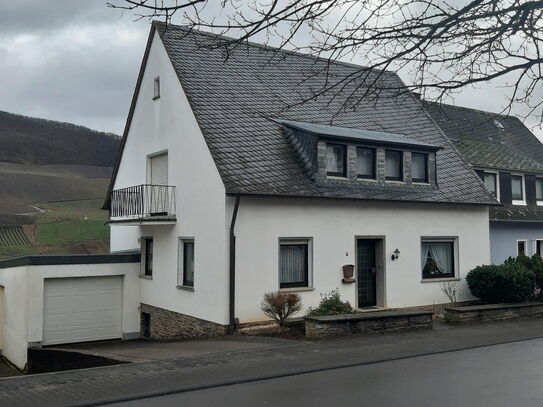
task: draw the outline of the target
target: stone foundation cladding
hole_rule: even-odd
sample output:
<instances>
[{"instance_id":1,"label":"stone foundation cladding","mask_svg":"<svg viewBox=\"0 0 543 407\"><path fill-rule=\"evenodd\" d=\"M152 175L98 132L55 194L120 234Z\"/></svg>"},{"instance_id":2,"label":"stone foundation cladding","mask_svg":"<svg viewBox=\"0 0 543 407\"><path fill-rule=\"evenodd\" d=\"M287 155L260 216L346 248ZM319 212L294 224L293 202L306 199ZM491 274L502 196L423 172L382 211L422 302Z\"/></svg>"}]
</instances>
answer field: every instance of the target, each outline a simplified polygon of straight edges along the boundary
<instances>
[{"instance_id":1,"label":"stone foundation cladding","mask_svg":"<svg viewBox=\"0 0 543 407\"><path fill-rule=\"evenodd\" d=\"M336 316L310 317L305 318L306 339L322 339L356 334L365 335L426 329L432 329L433 325L432 312L424 311L377 311Z\"/></svg>"},{"instance_id":2,"label":"stone foundation cladding","mask_svg":"<svg viewBox=\"0 0 543 407\"><path fill-rule=\"evenodd\" d=\"M150 331L151 339L175 339L196 338L225 335L227 332L227 326L175 312L141 303L140 308L141 313L146 313L150 315Z\"/></svg>"},{"instance_id":3,"label":"stone foundation cladding","mask_svg":"<svg viewBox=\"0 0 543 407\"><path fill-rule=\"evenodd\" d=\"M462 307L446 308L445 318L447 322L454 324L464 324L476 322L489 322L527 317L532 318L539 318L543 317L543 303L538 302L536 303L506 304L495 304L475 305Z\"/></svg>"}]
</instances>

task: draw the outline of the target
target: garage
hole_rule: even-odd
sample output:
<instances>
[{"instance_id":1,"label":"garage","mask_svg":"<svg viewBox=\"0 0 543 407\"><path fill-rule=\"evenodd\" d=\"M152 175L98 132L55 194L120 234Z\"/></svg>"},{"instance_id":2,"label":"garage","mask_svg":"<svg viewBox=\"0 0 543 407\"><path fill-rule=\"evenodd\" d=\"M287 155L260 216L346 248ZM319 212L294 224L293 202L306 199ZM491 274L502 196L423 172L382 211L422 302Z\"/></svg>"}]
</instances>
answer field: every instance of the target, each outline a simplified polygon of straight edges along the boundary
<instances>
[{"instance_id":1,"label":"garage","mask_svg":"<svg viewBox=\"0 0 543 407\"><path fill-rule=\"evenodd\" d=\"M122 338L122 302L123 280L122 276L106 276L102 277L52 278L44 280L44 312L43 345L49 345L110 339Z\"/></svg>"}]
</instances>

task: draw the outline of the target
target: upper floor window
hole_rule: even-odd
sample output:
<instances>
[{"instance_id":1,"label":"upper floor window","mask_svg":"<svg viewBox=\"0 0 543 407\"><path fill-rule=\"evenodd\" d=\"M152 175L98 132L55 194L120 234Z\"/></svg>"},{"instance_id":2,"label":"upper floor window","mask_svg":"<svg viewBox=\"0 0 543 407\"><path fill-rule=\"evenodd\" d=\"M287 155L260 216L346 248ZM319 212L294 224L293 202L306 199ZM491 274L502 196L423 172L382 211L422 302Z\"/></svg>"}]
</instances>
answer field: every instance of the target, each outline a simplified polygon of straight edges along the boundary
<instances>
[{"instance_id":1,"label":"upper floor window","mask_svg":"<svg viewBox=\"0 0 543 407\"><path fill-rule=\"evenodd\" d=\"M512 199L514 202L512 203L523 203L524 199L524 177L521 175L511 175L511 195Z\"/></svg>"},{"instance_id":2,"label":"upper floor window","mask_svg":"<svg viewBox=\"0 0 543 407\"><path fill-rule=\"evenodd\" d=\"M497 173L488 172L484 172L484 182L487 189L489 191L497 198L498 196L498 192Z\"/></svg>"},{"instance_id":3,"label":"upper floor window","mask_svg":"<svg viewBox=\"0 0 543 407\"><path fill-rule=\"evenodd\" d=\"M181 285L185 287L194 287L194 239L190 238L183 238L179 240L178 255L179 256L178 263L178 285Z\"/></svg>"},{"instance_id":4,"label":"upper floor window","mask_svg":"<svg viewBox=\"0 0 543 407\"><path fill-rule=\"evenodd\" d=\"M385 179L388 180L403 181L403 165L402 161L403 159L403 155L401 151L389 150L385 150Z\"/></svg>"},{"instance_id":5,"label":"upper floor window","mask_svg":"<svg viewBox=\"0 0 543 407\"><path fill-rule=\"evenodd\" d=\"M376 177L375 171L376 167L375 155L375 149L369 148L357 147L357 177L367 179L375 179Z\"/></svg>"},{"instance_id":6,"label":"upper floor window","mask_svg":"<svg viewBox=\"0 0 543 407\"><path fill-rule=\"evenodd\" d=\"M151 277L153 273L153 238L143 238L143 254L144 260L143 275Z\"/></svg>"},{"instance_id":7,"label":"upper floor window","mask_svg":"<svg viewBox=\"0 0 543 407\"><path fill-rule=\"evenodd\" d=\"M154 87L153 100L155 100L159 98L160 96L160 78L158 75L154 80Z\"/></svg>"},{"instance_id":8,"label":"upper floor window","mask_svg":"<svg viewBox=\"0 0 543 407\"><path fill-rule=\"evenodd\" d=\"M536 178L536 200L539 202L543 202L543 178Z\"/></svg>"},{"instance_id":9,"label":"upper floor window","mask_svg":"<svg viewBox=\"0 0 543 407\"><path fill-rule=\"evenodd\" d=\"M346 177L346 146L338 144L327 144L326 149L326 171L328 176L333 176Z\"/></svg>"},{"instance_id":10,"label":"upper floor window","mask_svg":"<svg viewBox=\"0 0 543 407\"><path fill-rule=\"evenodd\" d=\"M428 183L428 154L422 153L412 153L412 181L415 182Z\"/></svg>"}]
</instances>

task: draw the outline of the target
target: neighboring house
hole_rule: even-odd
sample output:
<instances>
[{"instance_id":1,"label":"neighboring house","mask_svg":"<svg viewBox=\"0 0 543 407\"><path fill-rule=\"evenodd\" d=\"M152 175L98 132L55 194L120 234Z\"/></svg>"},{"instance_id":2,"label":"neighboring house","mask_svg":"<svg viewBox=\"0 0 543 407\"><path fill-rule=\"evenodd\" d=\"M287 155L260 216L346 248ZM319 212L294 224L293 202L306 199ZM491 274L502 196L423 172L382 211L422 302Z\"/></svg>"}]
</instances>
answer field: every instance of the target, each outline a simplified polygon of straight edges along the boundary
<instances>
[{"instance_id":1,"label":"neighboring house","mask_svg":"<svg viewBox=\"0 0 543 407\"><path fill-rule=\"evenodd\" d=\"M357 307L405 307L446 303L448 299L440 288L441 281L460 281L460 301L471 298L462 278L472 267L489 262L488 206L498 204L416 98L406 95L397 98L385 90L378 100L356 98L365 92L356 77L331 89L338 97L312 97L321 87L361 71L357 65L333 62L255 44L244 44L226 55L222 47L215 47L217 36L153 23L105 207L111 211L111 252L141 249L142 256L139 295L143 335L159 338L201 336L233 330L236 325L267 320L259 306L265 293L279 290L301 293L304 309L318 304L322 294L337 288L342 298ZM355 280L343 280L342 266L355 264ZM397 87L404 86L396 75L385 72L381 79Z\"/></svg>"},{"instance_id":2,"label":"neighboring house","mask_svg":"<svg viewBox=\"0 0 543 407\"><path fill-rule=\"evenodd\" d=\"M518 118L466 108L425 102L427 110L471 166L484 182L487 188L503 205L490 208L490 239L491 261L496 264L500 264L510 256L542 254L543 236L543 183L543 144L526 127Z\"/></svg>"}]
</instances>

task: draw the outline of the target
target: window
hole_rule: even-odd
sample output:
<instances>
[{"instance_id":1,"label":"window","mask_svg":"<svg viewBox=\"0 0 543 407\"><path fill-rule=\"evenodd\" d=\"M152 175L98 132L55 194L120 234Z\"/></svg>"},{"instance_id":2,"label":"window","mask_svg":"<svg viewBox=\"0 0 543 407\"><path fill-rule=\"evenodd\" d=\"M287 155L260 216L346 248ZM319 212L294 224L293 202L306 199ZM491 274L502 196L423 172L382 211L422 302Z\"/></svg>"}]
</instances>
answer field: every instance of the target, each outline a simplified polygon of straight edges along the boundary
<instances>
[{"instance_id":1,"label":"window","mask_svg":"<svg viewBox=\"0 0 543 407\"><path fill-rule=\"evenodd\" d=\"M179 270L178 279L178 284L187 287L194 287L194 239L179 239L179 266L181 270Z\"/></svg>"},{"instance_id":2,"label":"window","mask_svg":"<svg viewBox=\"0 0 543 407\"><path fill-rule=\"evenodd\" d=\"M326 167L327 175L331 176L335 176L346 177L346 146L342 145L332 144L327 144L326 155Z\"/></svg>"},{"instance_id":3,"label":"window","mask_svg":"<svg viewBox=\"0 0 543 407\"><path fill-rule=\"evenodd\" d=\"M144 275L148 276L152 276L153 272L153 239L151 238L145 238L143 243L144 251Z\"/></svg>"},{"instance_id":4,"label":"window","mask_svg":"<svg viewBox=\"0 0 543 407\"><path fill-rule=\"evenodd\" d=\"M542 257L543 241L543 240L539 239L538 239L534 241L534 254L536 254L540 257Z\"/></svg>"},{"instance_id":5,"label":"window","mask_svg":"<svg viewBox=\"0 0 543 407\"><path fill-rule=\"evenodd\" d=\"M157 76L154 80L154 93L153 100L160 98L160 77Z\"/></svg>"},{"instance_id":6,"label":"window","mask_svg":"<svg viewBox=\"0 0 543 407\"><path fill-rule=\"evenodd\" d=\"M498 188L497 183L497 174L495 173L488 172L484 172L484 182L487 189L489 191L496 197L498 197L497 188Z\"/></svg>"},{"instance_id":7,"label":"window","mask_svg":"<svg viewBox=\"0 0 543 407\"><path fill-rule=\"evenodd\" d=\"M536 178L536 199L537 201L541 201L542 204L543 202L543 178Z\"/></svg>"},{"instance_id":8,"label":"window","mask_svg":"<svg viewBox=\"0 0 543 407\"><path fill-rule=\"evenodd\" d=\"M422 275L423 279L444 278L451 278L455 276L455 240L436 239L436 240L429 239L421 241L421 255Z\"/></svg>"},{"instance_id":9,"label":"window","mask_svg":"<svg viewBox=\"0 0 543 407\"><path fill-rule=\"evenodd\" d=\"M527 241L525 240L518 240L517 243L517 256L523 255L527 255L526 246L527 248Z\"/></svg>"},{"instance_id":10,"label":"window","mask_svg":"<svg viewBox=\"0 0 543 407\"><path fill-rule=\"evenodd\" d=\"M359 147L357 149L357 177L367 179L375 179L375 170L376 166L375 161L375 149Z\"/></svg>"},{"instance_id":11,"label":"window","mask_svg":"<svg viewBox=\"0 0 543 407\"><path fill-rule=\"evenodd\" d=\"M521 175L511 175L511 186L512 200L515 201L524 201L524 195L523 191L524 189L523 176Z\"/></svg>"},{"instance_id":12,"label":"window","mask_svg":"<svg viewBox=\"0 0 543 407\"><path fill-rule=\"evenodd\" d=\"M412 153L412 181L417 182L428 183L428 155L424 153Z\"/></svg>"},{"instance_id":13,"label":"window","mask_svg":"<svg viewBox=\"0 0 543 407\"><path fill-rule=\"evenodd\" d=\"M279 272L280 288L297 287L308 287L309 283L309 240L306 239L302 240L280 239L279 256Z\"/></svg>"},{"instance_id":14,"label":"window","mask_svg":"<svg viewBox=\"0 0 543 407\"><path fill-rule=\"evenodd\" d=\"M403 155L401 151L386 150L385 155L385 179L390 180L403 181L403 167L402 163Z\"/></svg>"}]
</instances>

